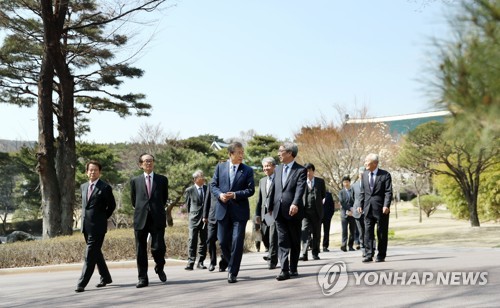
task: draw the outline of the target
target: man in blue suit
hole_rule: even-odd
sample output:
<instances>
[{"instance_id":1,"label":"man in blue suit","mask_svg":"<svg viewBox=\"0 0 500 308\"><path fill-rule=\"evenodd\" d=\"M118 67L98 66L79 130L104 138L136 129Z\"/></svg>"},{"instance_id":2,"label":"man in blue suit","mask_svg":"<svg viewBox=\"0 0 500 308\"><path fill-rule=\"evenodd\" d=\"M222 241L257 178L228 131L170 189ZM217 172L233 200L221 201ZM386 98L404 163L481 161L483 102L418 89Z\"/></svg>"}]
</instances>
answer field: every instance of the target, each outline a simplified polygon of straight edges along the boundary
<instances>
[{"instance_id":1,"label":"man in blue suit","mask_svg":"<svg viewBox=\"0 0 500 308\"><path fill-rule=\"evenodd\" d=\"M281 268L281 273L275 278L279 281L290 279L291 276L298 276L297 266L298 264L301 246L301 234L302 220L304 216L304 212L303 195L305 191L307 183L307 170L302 166L295 162L295 158L298 152L298 146L288 142L281 145L278 152L279 158L282 164L276 167L275 172L274 185L274 196L273 201L269 208L269 212L272 212L277 227L278 235L278 256L280 260Z\"/></svg>"},{"instance_id":2,"label":"man in blue suit","mask_svg":"<svg viewBox=\"0 0 500 308\"><path fill-rule=\"evenodd\" d=\"M215 169L214 175L211 184L211 191L217 200L215 213L218 224L218 238L221 248L222 254L222 258L219 268L222 272L228 267L228 282L233 283L237 282L237 278L240 267L243 251L246 225L250 217L249 200L247 199L255 193L255 187L253 171L249 166L243 164L244 150L243 145L239 142L233 142L228 146L229 160L218 164Z\"/></svg>"},{"instance_id":3,"label":"man in blue suit","mask_svg":"<svg viewBox=\"0 0 500 308\"><path fill-rule=\"evenodd\" d=\"M390 207L392 199L392 181L390 173L384 170L378 168L379 158L377 154L369 154L365 160L365 164L366 170L363 174L362 179L362 187L360 197L360 205L358 209L359 214L364 212L365 234L365 250L366 254L362 262L369 262L373 261L374 253L374 228L377 223L378 252L375 262L385 262L388 240L388 234Z\"/></svg>"}]
</instances>

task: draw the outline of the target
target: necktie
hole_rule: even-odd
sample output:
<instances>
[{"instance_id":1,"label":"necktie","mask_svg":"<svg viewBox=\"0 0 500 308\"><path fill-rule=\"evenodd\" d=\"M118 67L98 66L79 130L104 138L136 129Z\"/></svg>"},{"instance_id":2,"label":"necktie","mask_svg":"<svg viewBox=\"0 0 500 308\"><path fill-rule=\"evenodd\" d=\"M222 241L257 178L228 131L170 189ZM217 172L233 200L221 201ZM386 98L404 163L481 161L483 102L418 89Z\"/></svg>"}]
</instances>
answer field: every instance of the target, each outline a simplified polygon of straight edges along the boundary
<instances>
[{"instance_id":1,"label":"necktie","mask_svg":"<svg viewBox=\"0 0 500 308\"><path fill-rule=\"evenodd\" d=\"M89 187L87 197L87 201L89 200L92 193L93 192L94 184L92 183Z\"/></svg>"},{"instance_id":2,"label":"necktie","mask_svg":"<svg viewBox=\"0 0 500 308\"><path fill-rule=\"evenodd\" d=\"M151 177L152 176L148 175L146 177L146 182L148 197L151 197Z\"/></svg>"},{"instance_id":3,"label":"necktie","mask_svg":"<svg viewBox=\"0 0 500 308\"><path fill-rule=\"evenodd\" d=\"M287 178L288 174L288 170L289 166L287 165L285 165L285 167L283 171L282 182L282 184L286 183Z\"/></svg>"},{"instance_id":4,"label":"necktie","mask_svg":"<svg viewBox=\"0 0 500 308\"><path fill-rule=\"evenodd\" d=\"M232 187L232 183L233 183L236 172L236 165L232 165L231 169L230 170L230 184Z\"/></svg>"},{"instance_id":5,"label":"necktie","mask_svg":"<svg viewBox=\"0 0 500 308\"><path fill-rule=\"evenodd\" d=\"M204 200L203 193L203 189L201 186L199 189L198 187L199 195L200 199L203 201Z\"/></svg>"},{"instance_id":6,"label":"necktie","mask_svg":"<svg viewBox=\"0 0 500 308\"><path fill-rule=\"evenodd\" d=\"M370 189L373 190L374 186L374 173L372 172L370 172L370 176L369 181Z\"/></svg>"},{"instance_id":7,"label":"necktie","mask_svg":"<svg viewBox=\"0 0 500 308\"><path fill-rule=\"evenodd\" d=\"M266 187L266 191L267 195L269 193L272 181L271 177L268 177L267 180Z\"/></svg>"},{"instance_id":8,"label":"necktie","mask_svg":"<svg viewBox=\"0 0 500 308\"><path fill-rule=\"evenodd\" d=\"M307 182L309 190L312 190L312 182L309 180L307 180Z\"/></svg>"}]
</instances>

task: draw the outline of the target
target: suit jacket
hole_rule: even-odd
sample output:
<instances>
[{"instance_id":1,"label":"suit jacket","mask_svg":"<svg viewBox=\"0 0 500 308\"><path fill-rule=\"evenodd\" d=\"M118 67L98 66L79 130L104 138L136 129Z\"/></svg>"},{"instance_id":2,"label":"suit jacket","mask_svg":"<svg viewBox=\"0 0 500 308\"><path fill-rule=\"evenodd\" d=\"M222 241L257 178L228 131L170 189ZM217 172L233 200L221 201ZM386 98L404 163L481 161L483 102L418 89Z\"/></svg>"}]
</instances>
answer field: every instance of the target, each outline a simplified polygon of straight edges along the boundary
<instances>
[{"instance_id":1,"label":"suit jacket","mask_svg":"<svg viewBox=\"0 0 500 308\"><path fill-rule=\"evenodd\" d=\"M330 220L333 216L335 211L335 207L333 197L331 193L327 191L325 195L325 199L323 204L324 214L324 219L326 219Z\"/></svg>"},{"instance_id":2,"label":"suit jacket","mask_svg":"<svg viewBox=\"0 0 500 308\"><path fill-rule=\"evenodd\" d=\"M202 224L203 212L203 207L204 201L199 194L198 189L195 184L186 189L185 194L185 202L189 215L189 226L191 227L198 226ZM207 185L202 185L203 192L203 196L206 196L207 192Z\"/></svg>"},{"instance_id":3,"label":"suit jacket","mask_svg":"<svg viewBox=\"0 0 500 308\"><path fill-rule=\"evenodd\" d=\"M351 187L347 192L345 188L341 188L343 189L339 191L339 201L341 206L340 211L341 209L341 218L347 218L348 216L346 212L350 210L354 210L354 206L355 196L353 188Z\"/></svg>"},{"instance_id":4,"label":"suit jacket","mask_svg":"<svg viewBox=\"0 0 500 308\"><path fill-rule=\"evenodd\" d=\"M323 202L324 197L325 199L326 193L326 187L325 182L322 178L316 177L314 177L314 181L313 179L314 185L311 192L309 190L307 185L303 196L304 204L306 204L306 200L307 196L309 193L313 193L315 198L314 211L321 221L322 220L324 215ZM307 178L306 180L306 185L307 183Z\"/></svg>"},{"instance_id":5,"label":"suit jacket","mask_svg":"<svg viewBox=\"0 0 500 308\"><path fill-rule=\"evenodd\" d=\"M255 215L262 218L261 219L264 223L264 219L265 215L268 211L269 206L272 202L274 187L274 178L271 184L269 189L270 190L266 192L268 176L265 176L260 180L259 185L259 193L258 198Z\"/></svg>"},{"instance_id":6,"label":"suit jacket","mask_svg":"<svg viewBox=\"0 0 500 308\"><path fill-rule=\"evenodd\" d=\"M351 185L353 186L351 186L354 192L354 202L353 209L354 207L353 217L357 219L361 218L362 213L359 213L357 209L360 207L361 189L361 184L360 186L361 180L361 179L356 182Z\"/></svg>"},{"instance_id":7,"label":"suit jacket","mask_svg":"<svg viewBox=\"0 0 500 308\"><path fill-rule=\"evenodd\" d=\"M82 219L81 226L82 233L93 234L105 234L107 231L107 220L112 214L116 206L115 199L113 195L111 186L105 182L99 179L96 183L91 195L87 202L87 194L90 183L88 182L81 185L82 205Z\"/></svg>"},{"instance_id":8,"label":"suit jacket","mask_svg":"<svg viewBox=\"0 0 500 308\"><path fill-rule=\"evenodd\" d=\"M249 202L248 198L252 196L255 191L254 177L252 168L244 164L239 165L234 178L232 185L230 185L229 170L231 162L227 161L217 164L211 184L212 192L217 199L216 208L216 220L222 220L228 213L234 221L245 221L249 220L250 216ZM231 192L229 191L236 193L236 198L224 203L219 199L221 193Z\"/></svg>"},{"instance_id":9,"label":"suit jacket","mask_svg":"<svg viewBox=\"0 0 500 308\"><path fill-rule=\"evenodd\" d=\"M168 180L165 176L154 173L151 190L151 197L148 196L144 174L138 176L133 178L130 183L131 185L131 197L132 205L134 208L134 230L143 230L146 226L147 217L150 211L153 219L153 229L166 229L166 213L165 209L168 198Z\"/></svg>"},{"instance_id":10,"label":"suit jacket","mask_svg":"<svg viewBox=\"0 0 500 308\"><path fill-rule=\"evenodd\" d=\"M379 168L374 181L374 185L373 192L370 188L369 181L370 171L365 171L362 176L362 192L360 196L360 207L364 210L365 216L371 216L378 218L382 216L383 207L390 207L392 199L392 181L390 173Z\"/></svg>"},{"instance_id":11,"label":"suit jacket","mask_svg":"<svg viewBox=\"0 0 500 308\"><path fill-rule=\"evenodd\" d=\"M306 181L307 179L307 170L302 166L295 162L294 162L289 172L286 183L282 184L282 180L283 164L278 165L275 170L275 177L274 196L272 205L270 207L273 216L276 220L279 211L284 218L290 220L301 220L304 215L303 195L307 185ZM292 204L297 205L299 209L298 213L293 216L289 216L289 211Z\"/></svg>"},{"instance_id":12,"label":"suit jacket","mask_svg":"<svg viewBox=\"0 0 500 308\"><path fill-rule=\"evenodd\" d=\"M210 185L208 185L207 188L207 193L205 196L203 211L203 217L209 220L207 221L212 224L216 224L218 222L217 221L215 217L215 211L217 200L217 198L213 195L211 191L212 189Z\"/></svg>"}]
</instances>

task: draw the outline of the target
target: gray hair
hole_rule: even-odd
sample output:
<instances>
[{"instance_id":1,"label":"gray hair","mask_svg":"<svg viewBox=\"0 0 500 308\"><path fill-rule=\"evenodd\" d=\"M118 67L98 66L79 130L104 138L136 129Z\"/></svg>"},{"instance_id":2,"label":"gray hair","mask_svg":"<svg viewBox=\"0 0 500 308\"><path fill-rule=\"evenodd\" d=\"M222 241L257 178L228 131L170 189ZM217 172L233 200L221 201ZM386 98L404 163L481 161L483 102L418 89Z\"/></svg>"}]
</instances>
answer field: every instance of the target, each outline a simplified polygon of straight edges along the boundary
<instances>
[{"instance_id":1,"label":"gray hair","mask_svg":"<svg viewBox=\"0 0 500 308\"><path fill-rule=\"evenodd\" d=\"M276 160L272 157L266 157L262 159L262 165L266 164L264 163L269 163L275 166L276 166Z\"/></svg>"},{"instance_id":2,"label":"gray hair","mask_svg":"<svg viewBox=\"0 0 500 308\"><path fill-rule=\"evenodd\" d=\"M372 153L371 153L367 155L366 159L370 160L370 161L378 163L379 162L379 158L378 154Z\"/></svg>"},{"instance_id":3,"label":"gray hair","mask_svg":"<svg viewBox=\"0 0 500 308\"><path fill-rule=\"evenodd\" d=\"M204 175L203 171L201 170L196 170L192 175L193 179L200 178L198 177L203 177Z\"/></svg>"},{"instance_id":4,"label":"gray hair","mask_svg":"<svg viewBox=\"0 0 500 308\"><path fill-rule=\"evenodd\" d=\"M291 153L294 158L297 156L298 152L298 146L295 144L291 142L286 142L282 144L282 145L286 151L291 152Z\"/></svg>"}]
</instances>

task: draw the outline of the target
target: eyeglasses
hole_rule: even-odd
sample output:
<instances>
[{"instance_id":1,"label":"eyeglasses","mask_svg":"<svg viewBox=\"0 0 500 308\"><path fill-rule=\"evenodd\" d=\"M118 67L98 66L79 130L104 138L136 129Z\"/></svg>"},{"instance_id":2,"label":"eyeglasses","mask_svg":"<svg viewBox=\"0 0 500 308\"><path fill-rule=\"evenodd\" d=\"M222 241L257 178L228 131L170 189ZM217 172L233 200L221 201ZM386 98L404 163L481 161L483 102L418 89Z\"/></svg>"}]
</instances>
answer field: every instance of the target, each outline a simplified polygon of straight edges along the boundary
<instances>
[{"instance_id":1,"label":"eyeglasses","mask_svg":"<svg viewBox=\"0 0 500 308\"><path fill-rule=\"evenodd\" d=\"M142 163L151 163L155 161L151 159L147 159L142 161L144 162Z\"/></svg>"}]
</instances>

